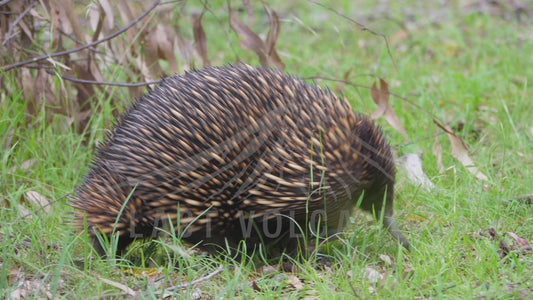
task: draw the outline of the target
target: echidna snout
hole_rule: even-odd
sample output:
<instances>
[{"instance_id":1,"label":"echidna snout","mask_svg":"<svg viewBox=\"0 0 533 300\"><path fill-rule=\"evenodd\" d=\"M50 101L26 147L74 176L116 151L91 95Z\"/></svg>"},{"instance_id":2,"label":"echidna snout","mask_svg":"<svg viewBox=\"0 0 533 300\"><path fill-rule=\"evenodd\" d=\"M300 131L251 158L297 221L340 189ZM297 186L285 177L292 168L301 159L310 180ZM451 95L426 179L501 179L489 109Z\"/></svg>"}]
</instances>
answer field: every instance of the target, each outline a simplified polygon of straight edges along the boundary
<instances>
[{"instance_id":1,"label":"echidna snout","mask_svg":"<svg viewBox=\"0 0 533 300\"><path fill-rule=\"evenodd\" d=\"M321 88L275 70L258 68L242 65L219 68L208 68L164 79L160 85L140 99L118 122L106 140L98 149L89 173L77 190L71 205L75 208L75 222L80 229L86 223L90 233L97 241L95 230L107 235L119 232L119 252L137 237L148 237L166 221L172 221L185 240L206 245L236 247L242 239L252 247L258 244L294 240L313 229L332 228L338 231L347 224L352 211L362 195L361 208L378 216L383 212L385 225L406 249L410 246L393 219L395 168L390 148L379 128L366 117L355 113L346 101Z\"/></svg>"}]
</instances>

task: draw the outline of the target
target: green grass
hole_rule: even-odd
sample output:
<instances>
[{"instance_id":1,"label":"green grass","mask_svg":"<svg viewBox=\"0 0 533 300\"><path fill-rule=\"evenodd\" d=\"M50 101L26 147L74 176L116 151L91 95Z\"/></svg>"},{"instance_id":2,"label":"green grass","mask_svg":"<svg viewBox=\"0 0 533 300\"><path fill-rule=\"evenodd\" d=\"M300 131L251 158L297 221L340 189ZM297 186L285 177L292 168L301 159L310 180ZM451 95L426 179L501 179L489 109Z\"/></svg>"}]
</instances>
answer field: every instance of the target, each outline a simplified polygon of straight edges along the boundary
<instances>
[{"instance_id":1,"label":"green grass","mask_svg":"<svg viewBox=\"0 0 533 300\"><path fill-rule=\"evenodd\" d=\"M533 244L533 205L517 200L518 195L533 193L533 106L531 102L533 75L533 21L531 17L522 23L496 15L463 12L455 2L447 6L414 6L414 21L407 21L403 8L406 3L389 3L386 9L374 6L374 1L339 1L334 8L390 38L391 57L382 38L365 31L321 7L305 2L289 2L270 5L282 18L282 27L277 49L289 73L301 76L320 76L339 79L351 70L349 79L360 87L345 86L342 92L358 112L371 114L375 107L368 90L378 75L389 83L391 92L407 98L453 128L464 121L463 129L457 133L469 144L472 159L489 180L478 180L453 158L447 137L439 134L435 139L442 144L444 170L440 172L432 149L437 129L429 115L400 98L392 97L391 102L415 147L401 147L408 142L382 119L378 120L400 156L418 150L424 154L424 170L437 187L435 191L425 191L409 182L402 170L397 176L396 213L414 247L410 253L399 249L388 233L363 214L356 214L355 223L343 239L326 245L323 250L329 257L328 263L298 262L293 272L275 270L224 256L213 258L192 253L178 239L166 238L158 241L158 255L152 260L141 255L149 252L149 242L134 244L125 260L104 260L91 253L87 237L73 233L67 222L70 210L64 197L41 210L27 200L27 191L36 191L51 201L71 192L87 172L94 146L103 139L112 119L112 105L124 105L131 100L126 89L109 88L108 92L122 100L117 102L103 96L97 103L103 109L91 117L85 139L61 117L48 115L43 108L31 119L26 112L27 100L18 92L11 97L0 91L0 221L0 298L16 297L17 291L38 299L49 295L66 299L108 295L127 297L122 289L107 283L105 279L125 285L140 293L141 298L150 298L166 286L160 282L173 281L171 285L191 282L212 272L222 265L224 271L210 279L174 294L181 297L300 298L304 297L367 298L489 298L533 297L533 254L513 249L502 259L500 240L503 235L508 244L513 244L504 233L512 232ZM204 18L210 57L214 65L232 63L239 59L253 65L259 64L254 53L240 49L236 35L228 27L226 6L216 4ZM266 34L265 14L257 5L255 31ZM402 23L411 28L406 37L399 39ZM4 73L6 84L17 90L9 73ZM319 84L336 88L337 83L320 80ZM495 239L489 238L489 227L500 235ZM433 13L439 13L438 24L433 23ZM371 272L381 276L374 281ZM164 276L163 280L152 282L158 276Z\"/></svg>"}]
</instances>

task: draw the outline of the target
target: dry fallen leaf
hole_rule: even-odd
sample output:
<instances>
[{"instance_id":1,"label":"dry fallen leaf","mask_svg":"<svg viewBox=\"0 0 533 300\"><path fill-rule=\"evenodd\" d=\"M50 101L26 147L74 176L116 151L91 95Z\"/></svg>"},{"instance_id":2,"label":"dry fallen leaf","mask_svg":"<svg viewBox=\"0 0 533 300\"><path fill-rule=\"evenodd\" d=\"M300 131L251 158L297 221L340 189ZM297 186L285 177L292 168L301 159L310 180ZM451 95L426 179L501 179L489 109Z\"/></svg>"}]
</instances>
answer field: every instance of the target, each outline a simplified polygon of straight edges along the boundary
<instances>
[{"instance_id":1,"label":"dry fallen leaf","mask_svg":"<svg viewBox=\"0 0 533 300\"><path fill-rule=\"evenodd\" d=\"M262 289L258 286L257 281L258 280L254 280L248 283L248 284L254 291L258 292L262 292Z\"/></svg>"},{"instance_id":2,"label":"dry fallen leaf","mask_svg":"<svg viewBox=\"0 0 533 300\"><path fill-rule=\"evenodd\" d=\"M232 10L228 2L228 6L230 17L230 27L242 38L238 41L242 49L245 50L249 49L253 51L258 55L261 65L264 67L268 66L268 60L266 54L266 47L260 37L256 34L245 24L241 20L240 21Z\"/></svg>"},{"instance_id":3,"label":"dry fallen leaf","mask_svg":"<svg viewBox=\"0 0 533 300\"><path fill-rule=\"evenodd\" d=\"M22 205L18 205L19 217L20 218L30 218L30 220L33 216L31 212L26 208Z\"/></svg>"},{"instance_id":4,"label":"dry fallen leaf","mask_svg":"<svg viewBox=\"0 0 533 300\"><path fill-rule=\"evenodd\" d=\"M468 152L468 148L462 139L457 136L452 130L449 126L442 124L434 119L434 123L439 127L445 131L451 143L452 151L452 156L462 163L468 171L476 176L476 178L483 180L488 180L488 177L480 171L474 165L473 160L469 157Z\"/></svg>"},{"instance_id":5,"label":"dry fallen leaf","mask_svg":"<svg viewBox=\"0 0 533 300\"><path fill-rule=\"evenodd\" d=\"M487 232L481 231L480 235L487 237L494 241L499 242L499 246L498 251L502 259L512 253L517 256L529 254L533 253L531 244L525 239L519 236L513 232L507 232L502 236L493 228L488 228ZM507 238L508 235L511 239Z\"/></svg>"},{"instance_id":6,"label":"dry fallen leaf","mask_svg":"<svg viewBox=\"0 0 533 300\"><path fill-rule=\"evenodd\" d=\"M253 12L253 8L251 4L250 0L242 0L243 4L246 9L248 17L248 23L253 27L255 23L255 18Z\"/></svg>"},{"instance_id":7,"label":"dry fallen leaf","mask_svg":"<svg viewBox=\"0 0 533 300\"><path fill-rule=\"evenodd\" d=\"M277 68L281 70L285 70L285 66L278 54L275 48L275 45L278 39L280 30L280 24L279 17L276 12L271 10L265 6L267 13L269 18L270 26L266 41L266 52L271 63Z\"/></svg>"},{"instance_id":8,"label":"dry fallen leaf","mask_svg":"<svg viewBox=\"0 0 533 300\"><path fill-rule=\"evenodd\" d=\"M372 119L376 119L383 115L389 124L401 134L408 141L408 136L406 131L403 127L396 114L389 102L390 93L388 89L388 85L386 81L380 78L380 87L378 88L376 83L373 84L371 91L371 95L374 101L378 106L376 110L371 117Z\"/></svg>"},{"instance_id":9,"label":"dry fallen leaf","mask_svg":"<svg viewBox=\"0 0 533 300\"><path fill-rule=\"evenodd\" d=\"M107 24L106 29L109 30L113 28L114 24L115 23L113 10L108 0L98 0L100 6L105 13L105 15L107 22L106 21Z\"/></svg>"},{"instance_id":10,"label":"dry fallen leaf","mask_svg":"<svg viewBox=\"0 0 533 300\"><path fill-rule=\"evenodd\" d=\"M32 206L44 208L42 209L46 212L49 212L50 208L50 204L46 197L35 191L29 191L27 192L26 193L26 201L28 201Z\"/></svg>"},{"instance_id":11,"label":"dry fallen leaf","mask_svg":"<svg viewBox=\"0 0 533 300\"><path fill-rule=\"evenodd\" d=\"M76 10L72 7L73 1L67 0L60 0L60 5L57 5L56 8L58 11L60 25L60 29L65 33L69 34L73 31L77 39L81 41L83 38L82 30L79 23L79 16L76 15Z\"/></svg>"},{"instance_id":12,"label":"dry fallen leaf","mask_svg":"<svg viewBox=\"0 0 533 300\"><path fill-rule=\"evenodd\" d=\"M104 278L97 276L99 280L107 284L122 290L125 293L129 296L136 297L138 296L138 292L134 290L123 284Z\"/></svg>"},{"instance_id":13,"label":"dry fallen leaf","mask_svg":"<svg viewBox=\"0 0 533 300\"><path fill-rule=\"evenodd\" d=\"M24 299L33 298L37 296L37 298L44 298L51 299L53 298L52 294L49 290L50 286L44 283L42 278L38 276L34 277L28 275L28 278L18 282L17 288L11 291L9 299Z\"/></svg>"},{"instance_id":14,"label":"dry fallen leaf","mask_svg":"<svg viewBox=\"0 0 533 300\"><path fill-rule=\"evenodd\" d=\"M391 258L390 257L390 256L384 254L380 254L379 257L379 258L389 266L393 266L393 263Z\"/></svg>"},{"instance_id":15,"label":"dry fallen leaf","mask_svg":"<svg viewBox=\"0 0 533 300\"><path fill-rule=\"evenodd\" d=\"M408 178L413 184L418 185L425 190L429 191L436 187L423 170L423 166L421 156L417 154L411 153L412 154L407 154L402 157L398 159L399 166L406 170L407 176Z\"/></svg>"},{"instance_id":16,"label":"dry fallen leaf","mask_svg":"<svg viewBox=\"0 0 533 300\"><path fill-rule=\"evenodd\" d=\"M21 163L20 166L15 166L10 169L8 173L9 174L16 172L18 170L28 170L35 167L39 164L38 163L37 159L30 159Z\"/></svg>"},{"instance_id":17,"label":"dry fallen leaf","mask_svg":"<svg viewBox=\"0 0 533 300\"><path fill-rule=\"evenodd\" d=\"M531 250L531 246L527 240L523 238L518 236L516 233L512 232L506 232L506 234L513 238L514 242L521 248L528 248L529 246L529 250Z\"/></svg>"},{"instance_id":18,"label":"dry fallen leaf","mask_svg":"<svg viewBox=\"0 0 533 300\"><path fill-rule=\"evenodd\" d=\"M370 267L366 266L368 267L364 267L362 270L364 273L365 278L370 282L372 283L376 283L383 279L384 277L384 275L382 274L374 268Z\"/></svg>"},{"instance_id":19,"label":"dry fallen leaf","mask_svg":"<svg viewBox=\"0 0 533 300\"><path fill-rule=\"evenodd\" d=\"M299 290L303 289L304 287L303 283L301 281L296 275L288 273L287 276L288 276L287 281L294 289Z\"/></svg>"},{"instance_id":20,"label":"dry fallen leaf","mask_svg":"<svg viewBox=\"0 0 533 300\"><path fill-rule=\"evenodd\" d=\"M350 68L345 72L341 81L339 81L338 86L337 84L336 90L339 94L343 94L343 90L345 86L348 81L350 75L353 69L353 68L354 67Z\"/></svg>"},{"instance_id":21,"label":"dry fallen leaf","mask_svg":"<svg viewBox=\"0 0 533 300\"><path fill-rule=\"evenodd\" d=\"M202 59L203 65L204 67L212 65L211 64L208 58L207 41L205 32L201 22L203 15L203 11L200 15L197 14L193 15L193 27L194 43L196 50L200 55Z\"/></svg>"},{"instance_id":22,"label":"dry fallen leaf","mask_svg":"<svg viewBox=\"0 0 533 300\"><path fill-rule=\"evenodd\" d=\"M174 34L170 32L169 28L165 27L161 24L157 24L147 36L148 40L145 45L148 53L145 57L149 68L153 76L157 77L162 75L162 71L159 64L159 59L168 61L170 69L174 73L178 72L177 67L178 66L174 52Z\"/></svg>"},{"instance_id":23,"label":"dry fallen leaf","mask_svg":"<svg viewBox=\"0 0 533 300\"><path fill-rule=\"evenodd\" d=\"M62 35L59 34L59 30L64 30L62 25L66 25L68 21L67 17L60 12L64 12L63 5L61 5L56 1L50 2L50 3L48 12L51 18L51 34L49 35L51 39L50 44L50 49L53 50L58 49L61 44L62 46Z\"/></svg>"},{"instance_id":24,"label":"dry fallen leaf","mask_svg":"<svg viewBox=\"0 0 533 300\"><path fill-rule=\"evenodd\" d=\"M283 70L285 67L274 48L279 34L279 18L276 13L266 9L269 16L270 28L267 39L267 43L263 42L263 40L235 15L228 2L228 8L230 16L230 26L240 38L239 43L243 50L252 50L258 55L261 65L265 67L272 65L281 70Z\"/></svg>"}]
</instances>

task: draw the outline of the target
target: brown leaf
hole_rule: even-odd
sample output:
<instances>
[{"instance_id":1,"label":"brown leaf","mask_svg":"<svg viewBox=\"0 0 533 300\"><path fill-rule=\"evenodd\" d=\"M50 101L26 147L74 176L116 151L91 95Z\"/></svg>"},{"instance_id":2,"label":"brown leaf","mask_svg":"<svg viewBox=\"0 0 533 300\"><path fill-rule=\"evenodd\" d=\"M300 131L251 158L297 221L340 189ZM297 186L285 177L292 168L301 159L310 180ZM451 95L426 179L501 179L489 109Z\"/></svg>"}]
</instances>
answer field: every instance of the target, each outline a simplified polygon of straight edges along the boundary
<instances>
[{"instance_id":1,"label":"brown leaf","mask_svg":"<svg viewBox=\"0 0 533 300\"><path fill-rule=\"evenodd\" d=\"M9 174L11 174L17 171L18 170L28 170L37 166L38 164L38 160L36 159L28 159L30 160L26 160L19 165L20 166L15 166L10 169L8 173Z\"/></svg>"},{"instance_id":2,"label":"brown leaf","mask_svg":"<svg viewBox=\"0 0 533 300\"><path fill-rule=\"evenodd\" d=\"M52 81L52 77L48 76L45 69L39 69L36 76L33 80L33 94L35 98L34 101L40 104L42 100L46 103L46 107L54 107L59 105L59 97L56 97L54 90L52 90L53 86ZM37 111L41 109L40 107L37 107ZM51 115L48 117L53 118L53 116Z\"/></svg>"},{"instance_id":3,"label":"brown leaf","mask_svg":"<svg viewBox=\"0 0 533 300\"><path fill-rule=\"evenodd\" d=\"M462 139L456 135L449 126L442 124L435 119L433 119L434 123L439 127L445 131L451 143L452 151L452 156L462 163L468 171L476 176L476 178L483 180L488 180L488 177L477 169L474 165L473 160L469 157L468 152L468 148Z\"/></svg>"},{"instance_id":4,"label":"brown leaf","mask_svg":"<svg viewBox=\"0 0 533 300\"><path fill-rule=\"evenodd\" d=\"M262 289L257 285L257 281L255 280L252 281L248 283L250 284L248 284L254 291L258 292L262 292Z\"/></svg>"},{"instance_id":5,"label":"brown leaf","mask_svg":"<svg viewBox=\"0 0 533 300\"><path fill-rule=\"evenodd\" d=\"M243 4L246 9L247 14L248 18L248 23L253 27L255 23L255 20L253 12L253 8L249 0L243 0Z\"/></svg>"},{"instance_id":6,"label":"brown leaf","mask_svg":"<svg viewBox=\"0 0 533 300\"><path fill-rule=\"evenodd\" d=\"M402 44L410 35L411 34L409 30L404 26L404 28L403 28L392 35L390 39L391 45Z\"/></svg>"},{"instance_id":7,"label":"brown leaf","mask_svg":"<svg viewBox=\"0 0 533 300\"><path fill-rule=\"evenodd\" d=\"M50 204L46 197L35 191L28 191L25 198L32 206L39 207L43 208L45 212L49 212L50 208Z\"/></svg>"},{"instance_id":8,"label":"brown leaf","mask_svg":"<svg viewBox=\"0 0 533 300\"><path fill-rule=\"evenodd\" d=\"M190 62L191 62L196 58L195 55L197 52L195 51L194 42L184 37L183 35L179 34L178 30L176 30L176 34L175 34L177 42L180 57L183 57L183 60Z\"/></svg>"},{"instance_id":9,"label":"brown leaf","mask_svg":"<svg viewBox=\"0 0 533 300\"><path fill-rule=\"evenodd\" d=\"M120 0L118 3L118 11L120 15L122 20L123 20L124 24L128 24L136 17L134 17L129 4L127 0ZM134 31L133 34L135 34Z\"/></svg>"},{"instance_id":10,"label":"brown leaf","mask_svg":"<svg viewBox=\"0 0 533 300\"><path fill-rule=\"evenodd\" d=\"M405 169L407 174L407 178L414 184L421 187L425 190L429 191L436 188L435 186L423 170L422 157L423 156L412 153L410 153L405 155L398 159L400 166Z\"/></svg>"},{"instance_id":11,"label":"brown leaf","mask_svg":"<svg viewBox=\"0 0 533 300\"><path fill-rule=\"evenodd\" d=\"M296 275L289 273L285 274L288 276L287 281L294 289L299 290L303 289L304 287L304 286L301 281Z\"/></svg>"},{"instance_id":12,"label":"brown leaf","mask_svg":"<svg viewBox=\"0 0 533 300\"><path fill-rule=\"evenodd\" d=\"M480 235L489 238L494 241L499 241L499 246L498 251L502 259L511 253L512 253L518 256L522 254L528 254L532 253L532 247L526 239L520 237L516 234L512 232L506 232L502 237L498 234L494 228L488 228L487 232L480 232ZM510 241L506 236L513 238Z\"/></svg>"},{"instance_id":13,"label":"brown leaf","mask_svg":"<svg viewBox=\"0 0 533 300\"><path fill-rule=\"evenodd\" d=\"M377 85L375 82L372 86L371 92L371 96L374 101L377 105L377 107L373 114L371 116L372 119L376 119L382 116L385 112L387 108L389 97L388 89L388 85L385 81L380 78L380 82L381 88L379 89L378 90Z\"/></svg>"},{"instance_id":14,"label":"brown leaf","mask_svg":"<svg viewBox=\"0 0 533 300\"><path fill-rule=\"evenodd\" d=\"M113 28L115 20L114 19L114 15L113 10L108 0L98 0L100 6L105 13L106 21L107 19L106 26L107 24L106 29L109 30Z\"/></svg>"},{"instance_id":15,"label":"brown leaf","mask_svg":"<svg viewBox=\"0 0 533 300\"><path fill-rule=\"evenodd\" d=\"M194 44L197 51L200 55L202 59L203 65L205 67L211 65L211 64L208 58L208 54L206 36L204 29L201 22L204 12L199 15L193 15L193 24Z\"/></svg>"},{"instance_id":16,"label":"brown leaf","mask_svg":"<svg viewBox=\"0 0 533 300\"><path fill-rule=\"evenodd\" d=\"M33 216L33 214L25 207L21 205L18 205L19 217L28 218L32 218Z\"/></svg>"},{"instance_id":17,"label":"brown leaf","mask_svg":"<svg viewBox=\"0 0 533 300\"><path fill-rule=\"evenodd\" d=\"M95 90L98 89L98 85L90 85L79 83L75 83L74 85L77 91L77 111L84 111L90 108L90 103L88 100L95 95ZM68 64L71 66L72 70L64 73L68 76L75 77L79 79L91 81L95 81L96 79L90 71L91 70L87 70L87 66L84 64L72 61Z\"/></svg>"},{"instance_id":18,"label":"brown leaf","mask_svg":"<svg viewBox=\"0 0 533 300\"><path fill-rule=\"evenodd\" d=\"M278 39L280 30L280 24L279 17L276 12L271 10L265 6L267 13L269 18L270 26L266 41L266 51L271 63L277 68L281 70L285 70L285 66L278 54L275 48L275 45Z\"/></svg>"},{"instance_id":19,"label":"brown leaf","mask_svg":"<svg viewBox=\"0 0 533 300\"><path fill-rule=\"evenodd\" d=\"M340 81L339 82L336 88L336 90L339 94L343 94L343 90L345 86L348 81L350 75L353 69L353 67L350 67L344 74L342 80Z\"/></svg>"},{"instance_id":20,"label":"brown leaf","mask_svg":"<svg viewBox=\"0 0 533 300\"><path fill-rule=\"evenodd\" d=\"M61 24L61 29L65 32L70 33L72 30L79 41L83 41L83 36L82 31L79 24L79 18L76 14L76 10L72 8L73 1L69 0L60 0L60 4L57 8L59 13L59 21Z\"/></svg>"},{"instance_id":21,"label":"brown leaf","mask_svg":"<svg viewBox=\"0 0 533 300\"><path fill-rule=\"evenodd\" d=\"M3 144L3 150L5 150L4 154L5 153L12 147L12 143L13 141L15 131L14 129L10 129L7 133L7 135Z\"/></svg>"},{"instance_id":22,"label":"brown leaf","mask_svg":"<svg viewBox=\"0 0 533 300\"><path fill-rule=\"evenodd\" d=\"M29 26L27 23L25 17L17 24L22 30L20 33L20 37L18 40L21 44L22 47L27 48L31 45L36 43L33 37L33 27L31 22L29 20ZM18 16L31 6L33 5L28 2L24 1L14 1L10 3L13 14ZM1 18L0 22L2 29L6 34L9 33L7 28L14 25L7 24L9 19L6 17L2 19ZM15 37L13 32L11 32L11 35L4 37L10 39L16 41L12 39ZM1 38L2 43L5 42L4 38ZM18 60L18 58L13 58L14 61ZM7 43L8 49L5 50L11 49ZM48 18L45 20L49 21Z\"/></svg>"},{"instance_id":23,"label":"brown leaf","mask_svg":"<svg viewBox=\"0 0 533 300\"><path fill-rule=\"evenodd\" d=\"M255 33L245 24L240 20L237 17L231 8L228 1L228 8L230 15L230 27L242 38L238 41L242 49L245 50L249 49L253 51L258 55L260 62L263 67L268 67L268 60L267 55L266 46L259 36Z\"/></svg>"},{"instance_id":24,"label":"brown leaf","mask_svg":"<svg viewBox=\"0 0 533 300\"><path fill-rule=\"evenodd\" d=\"M10 290L9 299L27 299L31 298L50 299L54 298L52 292L50 292L50 285L45 283L41 276L36 276L33 274L28 274L23 278L19 278L17 281L16 288L11 291ZM60 278L59 283L64 285L64 280Z\"/></svg>"},{"instance_id":25,"label":"brown leaf","mask_svg":"<svg viewBox=\"0 0 533 300\"><path fill-rule=\"evenodd\" d=\"M510 232L506 232L506 234L512 237L514 241L519 247L523 248L530 247L530 245L526 239L519 237L516 233Z\"/></svg>"},{"instance_id":26,"label":"brown leaf","mask_svg":"<svg viewBox=\"0 0 533 300\"><path fill-rule=\"evenodd\" d=\"M37 100L35 97L33 88L34 82L34 80L30 70L25 68L21 68L22 82L21 80L22 87L22 91L24 99L28 99L27 106L27 110L30 115L34 116L39 105L36 101Z\"/></svg>"},{"instance_id":27,"label":"brown leaf","mask_svg":"<svg viewBox=\"0 0 533 300\"><path fill-rule=\"evenodd\" d=\"M139 293L131 288L121 283L117 282L98 276L96 278L105 283L121 290L129 296L135 297L138 296Z\"/></svg>"},{"instance_id":28,"label":"brown leaf","mask_svg":"<svg viewBox=\"0 0 533 300\"><path fill-rule=\"evenodd\" d=\"M378 88L376 83L372 84L371 95L374 101L378 106L376 110L371 117L372 119L376 119L383 115L389 124L401 134L406 139L404 140L409 140L406 132L393 109L390 105L389 101L390 93L388 89L388 85L386 81L380 78L380 88Z\"/></svg>"},{"instance_id":29,"label":"brown leaf","mask_svg":"<svg viewBox=\"0 0 533 300\"><path fill-rule=\"evenodd\" d=\"M125 45L122 43L117 43L117 45L124 49L128 49L127 51L123 50L118 53L124 53L126 54L130 53L135 56L136 56L138 52L141 48L140 44L145 39L137 37L138 32L134 30L129 30L123 33L127 35L126 41L129 44ZM134 18L130 5L135 5L135 3L131 3L126 0L120 0L118 3L118 12L124 24L129 24ZM118 49L119 51L122 49Z\"/></svg>"},{"instance_id":30,"label":"brown leaf","mask_svg":"<svg viewBox=\"0 0 533 300\"><path fill-rule=\"evenodd\" d=\"M92 5L91 4L88 11L89 23L90 24L93 31L92 38L92 42L98 40L104 26L105 14L103 10L100 6Z\"/></svg>"},{"instance_id":31,"label":"brown leaf","mask_svg":"<svg viewBox=\"0 0 533 300\"><path fill-rule=\"evenodd\" d=\"M159 64L159 59L168 60L171 71L175 73L177 72L177 62L174 53L174 34L170 34L162 24L157 24L147 36L148 40L145 44L147 55L145 55L146 63L150 70L152 77L156 78L162 75L162 71Z\"/></svg>"},{"instance_id":32,"label":"brown leaf","mask_svg":"<svg viewBox=\"0 0 533 300\"><path fill-rule=\"evenodd\" d=\"M89 62L89 67L90 75L97 81L104 81L104 78L99 68L100 64L99 66L94 58L94 53L90 53L89 55L91 58Z\"/></svg>"},{"instance_id":33,"label":"brown leaf","mask_svg":"<svg viewBox=\"0 0 533 300\"><path fill-rule=\"evenodd\" d=\"M376 283L384 278L384 274L379 272L379 271L372 267L368 266L366 267L365 267L360 271L364 272L364 276L368 282L372 283Z\"/></svg>"},{"instance_id":34,"label":"brown leaf","mask_svg":"<svg viewBox=\"0 0 533 300\"><path fill-rule=\"evenodd\" d=\"M156 27L146 35L147 40L144 44L146 53L144 56L144 62L148 68L150 72L151 78L155 74L160 75L162 72L159 65L158 59L159 59L158 55L158 51L157 38L156 34L157 28L161 25L156 25Z\"/></svg>"},{"instance_id":35,"label":"brown leaf","mask_svg":"<svg viewBox=\"0 0 533 300\"><path fill-rule=\"evenodd\" d=\"M394 265L391 258L390 257L390 256L384 254L380 254L379 257L382 261L386 263L387 266L392 267Z\"/></svg>"}]
</instances>

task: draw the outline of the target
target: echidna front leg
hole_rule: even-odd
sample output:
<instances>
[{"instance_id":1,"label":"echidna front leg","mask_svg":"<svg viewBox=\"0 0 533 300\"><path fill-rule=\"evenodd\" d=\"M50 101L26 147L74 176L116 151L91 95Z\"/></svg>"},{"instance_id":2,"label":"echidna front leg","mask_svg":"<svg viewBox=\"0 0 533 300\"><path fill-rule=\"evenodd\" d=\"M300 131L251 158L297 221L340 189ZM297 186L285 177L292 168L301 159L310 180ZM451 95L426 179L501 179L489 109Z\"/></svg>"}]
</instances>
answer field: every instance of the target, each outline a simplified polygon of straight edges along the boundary
<instances>
[{"instance_id":1,"label":"echidna front leg","mask_svg":"<svg viewBox=\"0 0 533 300\"><path fill-rule=\"evenodd\" d=\"M380 185L379 183L377 188L374 187L366 190L361 204L361 208L371 213L375 213L379 219L383 213L383 225L387 228L394 238L400 242L405 249L409 250L410 246L409 242L402 233L396 221L393 216L394 192L394 183ZM384 211L382 211L384 205L385 206Z\"/></svg>"},{"instance_id":2,"label":"echidna front leg","mask_svg":"<svg viewBox=\"0 0 533 300\"><path fill-rule=\"evenodd\" d=\"M410 244L409 242L401 232L399 228L395 219L391 216L385 216L384 219L384 226L387 228L394 238L398 240L402 245L402 246L408 250L410 249Z\"/></svg>"},{"instance_id":3,"label":"echidna front leg","mask_svg":"<svg viewBox=\"0 0 533 300\"><path fill-rule=\"evenodd\" d=\"M117 246L116 245L117 251L115 252L119 255L120 255L124 254L125 250L134 240L129 234L125 234L118 237ZM107 252L104 248L104 247L98 238L99 237L93 236L92 239L92 243L93 247L99 255L103 257L106 256ZM110 242L111 238L109 236L107 237Z\"/></svg>"},{"instance_id":4,"label":"echidna front leg","mask_svg":"<svg viewBox=\"0 0 533 300\"><path fill-rule=\"evenodd\" d=\"M385 201L384 224L384 226L388 229L392 236L400 242L405 249L409 250L410 244L403 234L402 234L396 221L393 217L394 191L394 187L392 183L386 187L387 198L382 201Z\"/></svg>"}]
</instances>

